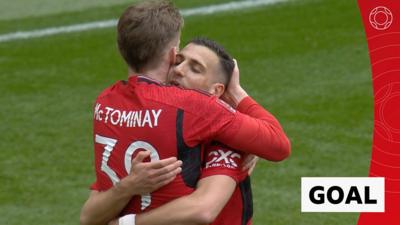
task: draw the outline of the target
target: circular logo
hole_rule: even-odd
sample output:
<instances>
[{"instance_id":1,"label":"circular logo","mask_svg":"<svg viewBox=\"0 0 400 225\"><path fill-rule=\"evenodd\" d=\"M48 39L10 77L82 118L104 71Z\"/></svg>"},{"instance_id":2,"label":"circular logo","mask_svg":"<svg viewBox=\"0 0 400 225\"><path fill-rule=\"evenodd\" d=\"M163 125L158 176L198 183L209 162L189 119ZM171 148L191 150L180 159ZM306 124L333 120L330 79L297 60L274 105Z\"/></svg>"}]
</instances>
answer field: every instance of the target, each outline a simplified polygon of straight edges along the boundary
<instances>
[{"instance_id":1,"label":"circular logo","mask_svg":"<svg viewBox=\"0 0 400 225\"><path fill-rule=\"evenodd\" d=\"M378 30L385 30L388 28L389 28L393 21L393 16L390 10L387 8L383 6L378 6L371 11L369 15L369 19L371 26Z\"/></svg>"}]
</instances>

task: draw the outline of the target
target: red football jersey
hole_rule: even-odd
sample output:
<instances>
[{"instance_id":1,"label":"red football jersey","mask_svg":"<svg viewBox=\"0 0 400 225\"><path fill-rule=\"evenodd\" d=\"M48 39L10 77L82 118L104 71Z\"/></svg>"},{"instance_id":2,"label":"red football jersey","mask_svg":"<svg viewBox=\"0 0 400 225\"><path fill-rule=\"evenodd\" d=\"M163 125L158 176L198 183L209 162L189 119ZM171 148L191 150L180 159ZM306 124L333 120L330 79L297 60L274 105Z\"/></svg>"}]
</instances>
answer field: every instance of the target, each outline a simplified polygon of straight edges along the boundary
<instances>
[{"instance_id":1,"label":"red football jersey","mask_svg":"<svg viewBox=\"0 0 400 225\"><path fill-rule=\"evenodd\" d=\"M253 212L253 205L250 178L248 175L248 171L242 171L241 166L244 159L247 154L239 151L235 151L228 147L218 143L214 143L211 145L206 147L205 152L205 163L202 171L201 178L202 178L214 175L226 175L231 177L238 183L230 199L215 220L211 225L250 225Z\"/></svg>"},{"instance_id":2,"label":"red football jersey","mask_svg":"<svg viewBox=\"0 0 400 225\"><path fill-rule=\"evenodd\" d=\"M206 143L212 140L217 140L239 149L243 149L270 159L281 158L282 153L290 150L290 145L288 140L276 119L250 98L244 99L238 106L238 111L246 111L250 116L253 111L255 116L262 119L255 119L240 113L222 103L216 97L196 91L170 86L163 86L158 82L143 76L131 76L127 82L121 81L103 91L97 98L94 109L94 131L96 182L92 185L92 189L103 191L108 189L130 172L132 158L141 150L151 150L151 160L158 160L174 156L183 161L182 172L173 182L148 195L134 197L124 212L136 213L157 207L173 199L192 192L200 175L201 163L201 144Z\"/></svg>"}]
</instances>

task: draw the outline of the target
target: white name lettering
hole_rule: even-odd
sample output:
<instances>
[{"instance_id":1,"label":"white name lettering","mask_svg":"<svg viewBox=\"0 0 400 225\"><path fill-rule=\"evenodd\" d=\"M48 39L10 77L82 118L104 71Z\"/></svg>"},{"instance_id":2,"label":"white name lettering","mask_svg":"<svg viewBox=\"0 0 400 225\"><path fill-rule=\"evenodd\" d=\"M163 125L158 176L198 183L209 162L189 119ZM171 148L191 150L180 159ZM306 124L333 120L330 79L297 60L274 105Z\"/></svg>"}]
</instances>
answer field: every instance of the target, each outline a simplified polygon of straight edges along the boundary
<instances>
[{"instance_id":1,"label":"white name lettering","mask_svg":"<svg viewBox=\"0 0 400 225\"><path fill-rule=\"evenodd\" d=\"M121 110L106 106L103 106L99 103L97 103L94 109L94 119L98 121L104 122L106 124L111 124L115 126L126 127L148 127L153 128L159 126L159 120L162 110L163 109L154 109L136 110L138 111L132 110Z\"/></svg>"}]
</instances>

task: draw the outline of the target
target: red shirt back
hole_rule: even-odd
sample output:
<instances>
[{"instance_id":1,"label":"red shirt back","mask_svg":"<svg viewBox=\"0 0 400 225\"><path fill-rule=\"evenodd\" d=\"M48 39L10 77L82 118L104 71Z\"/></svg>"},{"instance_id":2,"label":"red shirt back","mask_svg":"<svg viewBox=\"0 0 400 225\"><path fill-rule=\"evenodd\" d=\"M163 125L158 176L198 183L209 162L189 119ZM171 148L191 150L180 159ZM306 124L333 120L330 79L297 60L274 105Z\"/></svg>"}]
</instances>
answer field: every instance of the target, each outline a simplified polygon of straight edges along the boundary
<instances>
[{"instance_id":1,"label":"red shirt back","mask_svg":"<svg viewBox=\"0 0 400 225\"><path fill-rule=\"evenodd\" d=\"M134 197L125 211L138 213L141 211L157 207L175 198L191 193L200 175L201 161L201 143L205 142L212 136L213 130L218 129L234 118L235 111L215 103L216 99L206 94L182 89L171 86L163 86L153 80L143 77L135 76L130 78L128 82L119 82L102 92L96 100L94 111L94 130L96 181L92 188L101 191L107 190L115 183L127 175L131 167L131 161L138 151L145 150L151 151L151 160L158 160L174 156L183 161L182 172L173 182L148 195ZM211 108L203 106L207 104L219 109L213 110L213 114L206 112ZM197 97L197 101L192 100ZM206 119L203 115L208 115Z\"/></svg>"}]
</instances>

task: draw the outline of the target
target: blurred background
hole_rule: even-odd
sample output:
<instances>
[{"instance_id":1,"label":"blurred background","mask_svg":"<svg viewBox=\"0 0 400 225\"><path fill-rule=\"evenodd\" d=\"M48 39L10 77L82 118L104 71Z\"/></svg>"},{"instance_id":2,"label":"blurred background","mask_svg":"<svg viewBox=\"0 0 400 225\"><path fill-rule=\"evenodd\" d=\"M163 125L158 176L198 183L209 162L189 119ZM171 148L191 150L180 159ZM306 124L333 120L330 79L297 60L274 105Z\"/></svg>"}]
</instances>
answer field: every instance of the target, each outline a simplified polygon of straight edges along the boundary
<instances>
[{"instance_id":1,"label":"blurred background","mask_svg":"<svg viewBox=\"0 0 400 225\"><path fill-rule=\"evenodd\" d=\"M356 224L358 213L300 213L300 178L310 176L368 176L373 124L373 105L371 76L366 41L356 0L290 0L261 6L216 12L211 14L186 16L181 45L196 36L206 36L222 44L239 62L242 84L250 94L278 118L292 142L292 155L288 160L278 163L260 161L252 177L254 204L254 225L289 225ZM97 94L115 81L128 78L126 68L117 51L115 26L105 28L33 38L0 41L0 180L0 224L14 225L25 224L78 224L80 210L89 193L89 186L94 180L92 136L92 107ZM122 0L88 0L84 1L62 0L55 1L49 0L1 0L0 5L0 37L19 31L29 31L105 20L116 19L132 1ZM227 3L234 0L175 0L175 4L182 10Z\"/></svg>"}]
</instances>

